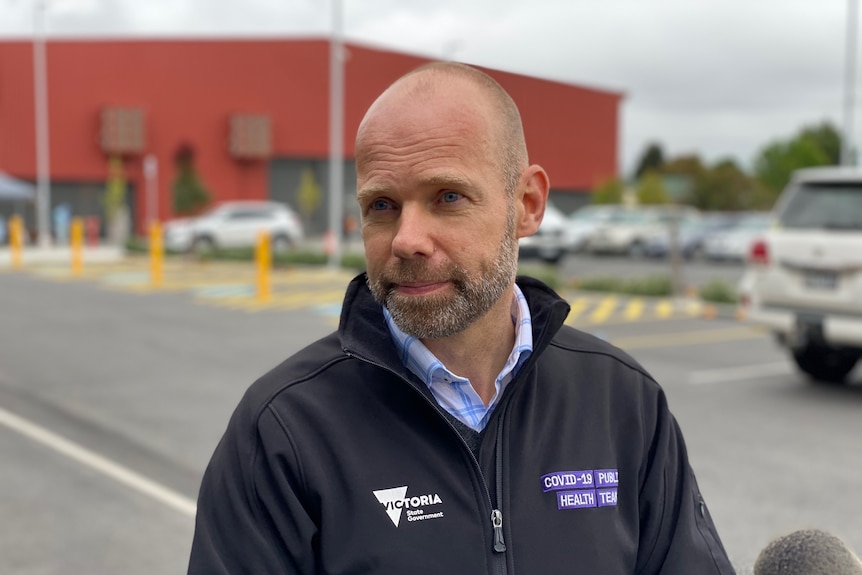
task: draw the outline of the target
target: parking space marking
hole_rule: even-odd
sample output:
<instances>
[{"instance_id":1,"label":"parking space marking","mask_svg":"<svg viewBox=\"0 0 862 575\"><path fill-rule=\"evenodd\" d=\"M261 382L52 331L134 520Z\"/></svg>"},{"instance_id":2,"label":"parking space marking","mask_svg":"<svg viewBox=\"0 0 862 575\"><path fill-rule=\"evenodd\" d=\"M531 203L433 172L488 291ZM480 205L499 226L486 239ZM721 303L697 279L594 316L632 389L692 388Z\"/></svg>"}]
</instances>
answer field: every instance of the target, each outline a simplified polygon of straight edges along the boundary
<instances>
[{"instance_id":1,"label":"parking space marking","mask_svg":"<svg viewBox=\"0 0 862 575\"><path fill-rule=\"evenodd\" d=\"M629 302L624 313L624 318L628 320L634 320L640 318L643 312L644 306L644 302L642 298L635 298Z\"/></svg>"},{"instance_id":2,"label":"parking space marking","mask_svg":"<svg viewBox=\"0 0 862 575\"><path fill-rule=\"evenodd\" d=\"M70 266L60 265L34 267L27 270L40 277L58 282L92 281L106 289L140 294L161 293L191 293L194 303L254 313L267 310L293 311L305 307L340 306L348 283L356 274L352 271L309 266L278 266L271 269L270 281L272 296L267 302L256 299L256 271L252 262L189 260L170 258L164 261L162 284L158 286L151 285L149 257L131 257L121 262L93 264L84 268L86 272L79 277L73 277ZM565 321L567 325L583 328L637 322L680 320L705 315L706 307L698 301L648 297L611 295L598 292L572 292L563 295L570 303L570 311Z\"/></svg>"},{"instance_id":3,"label":"parking space marking","mask_svg":"<svg viewBox=\"0 0 862 575\"><path fill-rule=\"evenodd\" d=\"M776 362L774 363L707 370L692 372L689 376L688 382L693 385L700 385L741 381L776 375L789 375L795 372L792 367L788 362Z\"/></svg>"},{"instance_id":4,"label":"parking space marking","mask_svg":"<svg viewBox=\"0 0 862 575\"><path fill-rule=\"evenodd\" d=\"M614 297L606 297L601 300L599 304L590 316L590 322L594 324L604 323L617 307L617 299Z\"/></svg>"},{"instance_id":5,"label":"parking space marking","mask_svg":"<svg viewBox=\"0 0 862 575\"><path fill-rule=\"evenodd\" d=\"M662 300L657 303L655 309L655 313L656 317L664 319L670 317L674 312L674 306L672 302L668 300Z\"/></svg>"},{"instance_id":6,"label":"parking space marking","mask_svg":"<svg viewBox=\"0 0 862 575\"><path fill-rule=\"evenodd\" d=\"M17 415L0 408L0 424L13 431L47 447L60 454L113 480L155 500L189 517L194 517L196 513L196 502L189 498L128 468Z\"/></svg>"}]
</instances>

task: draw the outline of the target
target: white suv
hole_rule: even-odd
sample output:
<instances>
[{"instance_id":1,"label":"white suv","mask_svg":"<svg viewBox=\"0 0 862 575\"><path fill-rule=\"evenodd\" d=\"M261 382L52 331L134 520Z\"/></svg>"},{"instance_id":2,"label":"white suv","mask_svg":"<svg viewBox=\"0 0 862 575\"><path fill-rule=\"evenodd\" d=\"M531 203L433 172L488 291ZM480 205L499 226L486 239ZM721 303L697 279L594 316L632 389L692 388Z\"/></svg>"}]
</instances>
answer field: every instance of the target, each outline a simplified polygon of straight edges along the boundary
<instances>
[{"instance_id":1,"label":"white suv","mask_svg":"<svg viewBox=\"0 0 862 575\"><path fill-rule=\"evenodd\" d=\"M807 169L796 171L773 210L773 225L751 246L747 270L739 287L749 321L769 328L792 355L800 369L814 379L829 382L844 382L862 354L862 169L829 167Z\"/></svg>"},{"instance_id":2,"label":"white suv","mask_svg":"<svg viewBox=\"0 0 862 575\"><path fill-rule=\"evenodd\" d=\"M304 236L302 222L296 213L285 204L269 201L229 201L218 204L198 217L175 219L166 223L163 228L165 248L174 251L204 251L216 248L230 248L253 247L260 231L266 231L269 235L273 251L278 252L284 251L302 240Z\"/></svg>"}]
</instances>

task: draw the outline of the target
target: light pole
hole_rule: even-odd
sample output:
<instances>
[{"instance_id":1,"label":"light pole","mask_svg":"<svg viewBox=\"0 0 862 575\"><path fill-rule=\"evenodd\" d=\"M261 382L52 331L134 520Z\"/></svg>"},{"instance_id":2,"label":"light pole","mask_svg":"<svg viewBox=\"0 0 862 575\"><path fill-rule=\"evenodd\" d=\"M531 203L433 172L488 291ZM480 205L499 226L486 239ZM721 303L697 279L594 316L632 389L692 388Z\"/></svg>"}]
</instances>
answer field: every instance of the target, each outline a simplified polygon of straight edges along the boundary
<instances>
[{"instance_id":1,"label":"light pole","mask_svg":"<svg viewBox=\"0 0 862 575\"><path fill-rule=\"evenodd\" d=\"M34 83L34 101L37 177L36 218L38 246L48 247L51 243L50 208L51 199L50 178L49 135L47 87L46 44L44 25L47 0L35 0L34 13L33 61Z\"/></svg>"},{"instance_id":2,"label":"light pole","mask_svg":"<svg viewBox=\"0 0 862 575\"><path fill-rule=\"evenodd\" d=\"M328 266L333 269L340 266L342 247L342 240L344 180L343 168L344 132L344 52L342 34L342 0L331 0L332 18L332 35L330 41L330 82L329 105L329 231L332 243L328 256Z\"/></svg>"},{"instance_id":3,"label":"light pole","mask_svg":"<svg viewBox=\"0 0 862 575\"><path fill-rule=\"evenodd\" d=\"M841 140L841 165L847 166L855 164L852 139L855 85L856 51L857 22L858 18L858 0L848 0L845 63L845 82L844 123L843 136Z\"/></svg>"}]
</instances>

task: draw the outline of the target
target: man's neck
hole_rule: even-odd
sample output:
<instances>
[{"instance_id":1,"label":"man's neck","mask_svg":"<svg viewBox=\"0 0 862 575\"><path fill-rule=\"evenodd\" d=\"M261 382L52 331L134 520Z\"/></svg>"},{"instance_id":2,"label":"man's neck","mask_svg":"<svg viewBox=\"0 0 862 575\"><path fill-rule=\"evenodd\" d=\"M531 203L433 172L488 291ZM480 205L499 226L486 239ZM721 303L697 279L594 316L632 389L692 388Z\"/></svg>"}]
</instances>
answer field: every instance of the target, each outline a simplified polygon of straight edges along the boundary
<instances>
[{"instance_id":1,"label":"man's neck","mask_svg":"<svg viewBox=\"0 0 862 575\"><path fill-rule=\"evenodd\" d=\"M502 370L514 346L516 328L512 320L512 308L515 289L511 288L504 293L496 304L484 315L462 332L449 338L421 340L423 344L454 374L467 378L485 405L489 403L496 391L495 383L498 375Z\"/></svg>"}]
</instances>

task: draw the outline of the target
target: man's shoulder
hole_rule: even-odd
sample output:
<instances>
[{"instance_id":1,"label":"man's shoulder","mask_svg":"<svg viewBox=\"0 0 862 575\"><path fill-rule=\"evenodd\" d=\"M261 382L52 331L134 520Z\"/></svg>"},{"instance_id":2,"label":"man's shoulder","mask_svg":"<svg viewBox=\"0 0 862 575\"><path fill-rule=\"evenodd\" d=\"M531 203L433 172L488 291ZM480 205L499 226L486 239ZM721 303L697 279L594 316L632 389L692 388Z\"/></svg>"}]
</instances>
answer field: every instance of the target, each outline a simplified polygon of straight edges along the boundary
<instances>
[{"instance_id":1,"label":"man's shoulder","mask_svg":"<svg viewBox=\"0 0 862 575\"><path fill-rule=\"evenodd\" d=\"M260 409L271 403L273 399L286 392L292 388L325 376L329 369L349 358L342 349L337 333L333 333L310 344L295 353L257 379L247 390L242 401L245 406L254 410Z\"/></svg>"},{"instance_id":2,"label":"man's shoulder","mask_svg":"<svg viewBox=\"0 0 862 575\"><path fill-rule=\"evenodd\" d=\"M633 374L637 374L652 382L656 382L649 372L636 360L626 352L613 344L596 336L576 329L567 325L563 325L551 341L550 347L568 356L570 362L590 362L596 365L603 365L610 369L629 371Z\"/></svg>"}]
</instances>

